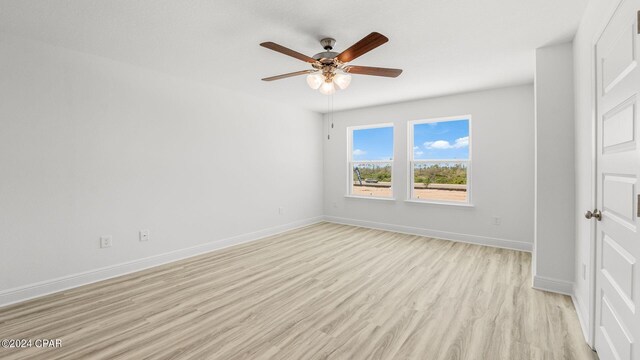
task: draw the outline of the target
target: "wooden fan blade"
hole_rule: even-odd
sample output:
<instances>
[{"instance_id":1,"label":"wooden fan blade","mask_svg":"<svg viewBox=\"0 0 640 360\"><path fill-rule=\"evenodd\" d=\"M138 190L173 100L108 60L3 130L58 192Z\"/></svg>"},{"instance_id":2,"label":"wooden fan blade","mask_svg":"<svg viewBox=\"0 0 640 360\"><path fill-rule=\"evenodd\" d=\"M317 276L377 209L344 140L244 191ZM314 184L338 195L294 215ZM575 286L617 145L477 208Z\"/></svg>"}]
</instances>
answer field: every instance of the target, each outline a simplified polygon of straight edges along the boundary
<instances>
[{"instance_id":1,"label":"wooden fan blade","mask_svg":"<svg viewBox=\"0 0 640 360\"><path fill-rule=\"evenodd\" d=\"M394 78L399 76L403 70L399 69L385 68L374 67L358 66L347 66L344 70L348 73L354 74L367 75L390 77Z\"/></svg>"},{"instance_id":2,"label":"wooden fan blade","mask_svg":"<svg viewBox=\"0 0 640 360\"><path fill-rule=\"evenodd\" d=\"M377 32L373 32L368 35L338 55L337 58L340 61L344 63L349 62L376 48L390 40L385 36Z\"/></svg>"},{"instance_id":3,"label":"wooden fan blade","mask_svg":"<svg viewBox=\"0 0 640 360\"><path fill-rule=\"evenodd\" d=\"M302 70L304 71L300 71L284 74L261 79L264 81L272 81L286 78L296 76L313 73L314 72L316 72L316 70Z\"/></svg>"},{"instance_id":4,"label":"wooden fan blade","mask_svg":"<svg viewBox=\"0 0 640 360\"><path fill-rule=\"evenodd\" d=\"M311 63L316 63L317 60L295 51L275 43L271 42L264 42L259 45L271 50L287 55L306 62Z\"/></svg>"}]
</instances>

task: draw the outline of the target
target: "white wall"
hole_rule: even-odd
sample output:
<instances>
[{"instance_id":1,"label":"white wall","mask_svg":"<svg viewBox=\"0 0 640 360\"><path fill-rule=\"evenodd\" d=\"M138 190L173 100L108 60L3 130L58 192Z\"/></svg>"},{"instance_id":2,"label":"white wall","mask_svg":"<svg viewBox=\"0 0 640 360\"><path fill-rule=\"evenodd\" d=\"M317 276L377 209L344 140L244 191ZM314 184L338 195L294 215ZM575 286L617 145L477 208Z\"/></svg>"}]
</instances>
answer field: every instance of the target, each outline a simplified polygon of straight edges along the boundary
<instances>
[{"instance_id":1,"label":"white wall","mask_svg":"<svg viewBox=\"0 0 640 360\"><path fill-rule=\"evenodd\" d=\"M0 39L0 102L0 295L22 287L114 265L275 227L282 229L322 215L322 127L321 115L194 83L102 58L3 35ZM99 235L113 235L113 248L99 249ZM139 229L151 229L152 239L148 242L138 242ZM284 207L284 215L279 215L278 207Z\"/></svg>"},{"instance_id":2,"label":"white wall","mask_svg":"<svg viewBox=\"0 0 640 360\"><path fill-rule=\"evenodd\" d=\"M324 199L325 213L332 220L391 229L457 240L530 250L533 240L533 225L534 119L533 88L530 84L451 96L360 109L334 113L335 126L331 131L331 140L324 142ZM411 120L461 115L472 114L473 170L473 208L446 205L420 204L404 202L407 189L407 121ZM346 198L347 158L347 126L394 122L395 162L393 177L396 201ZM493 225L493 216L502 217L501 225ZM328 127L325 122L325 140Z\"/></svg>"},{"instance_id":3,"label":"white wall","mask_svg":"<svg viewBox=\"0 0 640 360\"><path fill-rule=\"evenodd\" d=\"M594 273L593 265L592 232L593 221L585 220L582 214L586 211L595 207L594 195L595 191L593 160L595 155L595 145L594 141L595 131L595 98L594 89L595 69L593 47L597 38L620 2L619 0L591 0L584 14L573 43L574 59L575 121L575 222L576 226L575 247L575 272L574 297L576 301L578 314L582 321L585 332L590 325L586 325L593 321L590 307L592 302L589 277Z\"/></svg>"},{"instance_id":4,"label":"white wall","mask_svg":"<svg viewBox=\"0 0 640 360\"><path fill-rule=\"evenodd\" d=\"M535 218L534 287L571 294L574 269L573 263L574 251L574 198L573 185L574 181L573 126L573 63L571 42L542 48L536 50L535 98L536 114L536 173Z\"/></svg>"}]
</instances>

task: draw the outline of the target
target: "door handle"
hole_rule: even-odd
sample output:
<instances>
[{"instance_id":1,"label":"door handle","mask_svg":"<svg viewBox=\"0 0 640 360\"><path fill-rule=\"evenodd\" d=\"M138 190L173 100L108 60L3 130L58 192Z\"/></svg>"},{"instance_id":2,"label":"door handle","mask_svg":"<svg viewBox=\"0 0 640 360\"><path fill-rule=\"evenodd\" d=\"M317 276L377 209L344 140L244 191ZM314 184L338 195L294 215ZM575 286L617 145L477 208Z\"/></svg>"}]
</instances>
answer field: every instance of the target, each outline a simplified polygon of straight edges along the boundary
<instances>
[{"instance_id":1,"label":"door handle","mask_svg":"<svg viewBox=\"0 0 640 360\"><path fill-rule=\"evenodd\" d=\"M598 209L594 209L594 211L588 211L585 213L585 217L586 219L590 219L595 218L597 221L601 221L602 219L602 214Z\"/></svg>"}]
</instances>

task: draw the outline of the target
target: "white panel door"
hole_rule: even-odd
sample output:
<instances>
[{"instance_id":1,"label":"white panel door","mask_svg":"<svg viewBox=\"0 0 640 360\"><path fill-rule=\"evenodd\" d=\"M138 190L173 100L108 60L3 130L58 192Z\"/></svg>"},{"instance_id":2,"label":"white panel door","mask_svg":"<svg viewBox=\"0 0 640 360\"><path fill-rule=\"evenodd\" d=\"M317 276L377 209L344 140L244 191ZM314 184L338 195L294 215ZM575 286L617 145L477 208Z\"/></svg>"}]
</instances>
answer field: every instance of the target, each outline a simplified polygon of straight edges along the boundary
<instances>
[{"instance_id":1,"label":"white panel door","mask_svg":"<svg viewBox=\"0 0 640 360\"><path fill-rule=\"evenodd\" d=\"M596 226L596 326L595 347L601 360L640 360L640 273L638 263L640 256L640 215L638 207L640 182L640 66L638 57L640 42L638 15L640 0L624 0L609 23L596 45L597 77L597 209L601 210L601 217Z\"/></svg>"}]
</instances>

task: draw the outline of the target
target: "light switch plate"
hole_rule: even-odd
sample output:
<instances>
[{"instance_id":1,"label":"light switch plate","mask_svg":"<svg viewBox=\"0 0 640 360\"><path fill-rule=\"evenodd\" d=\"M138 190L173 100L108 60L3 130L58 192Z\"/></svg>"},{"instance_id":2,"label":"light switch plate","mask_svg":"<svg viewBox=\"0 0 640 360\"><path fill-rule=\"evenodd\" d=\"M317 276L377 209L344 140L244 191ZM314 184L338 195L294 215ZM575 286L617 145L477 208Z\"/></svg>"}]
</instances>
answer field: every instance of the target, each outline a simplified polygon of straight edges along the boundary
<instances>
[{"instance_id":1,"label":"light switch plate","mask_svg":"<svg viewBox=\"0 0 640 360\"><path fill-rule=\"evenodd\" d=\"M101 236L100 239L100 247L103 248L108 248L112 246L112 237L111 235L107 235L105 236Z\"/></svg>"}]
</instances>

